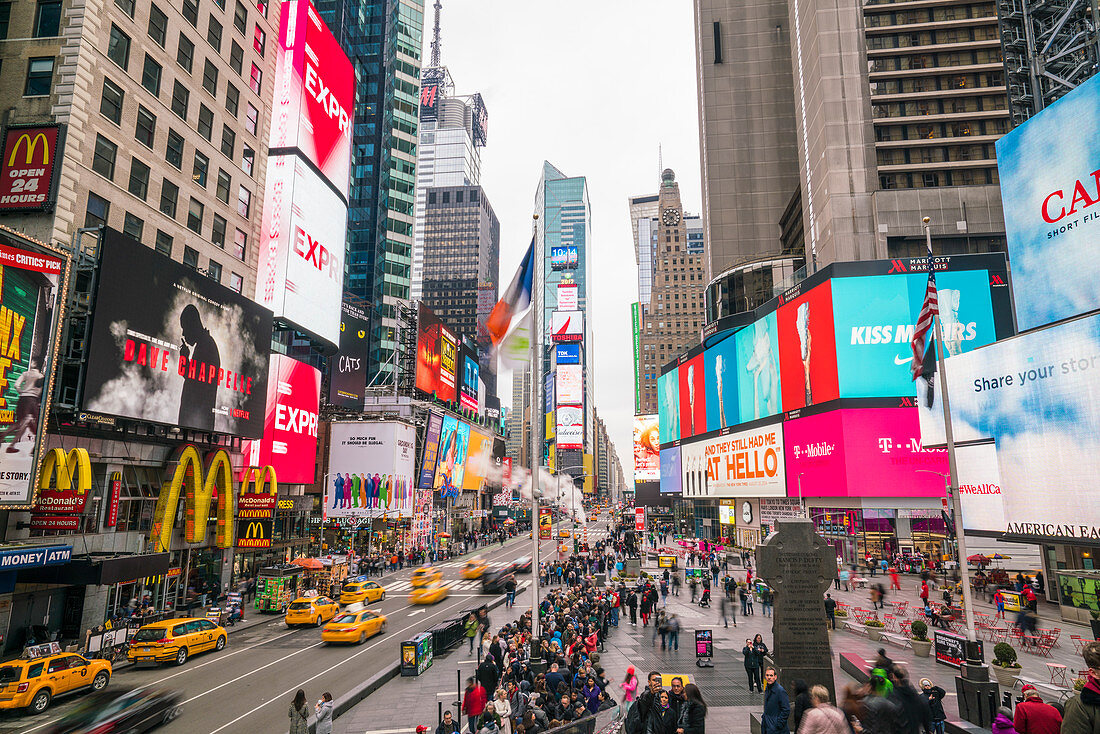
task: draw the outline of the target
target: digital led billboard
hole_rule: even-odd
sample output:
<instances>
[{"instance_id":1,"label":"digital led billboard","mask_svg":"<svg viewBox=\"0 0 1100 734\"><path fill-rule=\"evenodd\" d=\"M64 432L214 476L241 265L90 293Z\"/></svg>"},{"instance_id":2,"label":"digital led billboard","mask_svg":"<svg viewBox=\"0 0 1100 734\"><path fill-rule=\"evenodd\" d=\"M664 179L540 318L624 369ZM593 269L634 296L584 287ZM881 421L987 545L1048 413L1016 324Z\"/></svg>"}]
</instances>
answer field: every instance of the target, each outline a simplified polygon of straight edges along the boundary
<instances>
[{"instance_id":1,"label":"digital led billboard","mask_svg":"<svg viewBox=\"0 0 1100 734\"><path fill-rule=\"evenodd\" d=\"M255 296L257 302L273 311L275 315L334 345L339 344L346 232L346 204L300 157L292 155L271 155L268 159Z\"/></svg>"},{"instance_id":2,"label":"digital led billboard","mask_svg":"<svg viewBox=\"0 0 1100 734\"><path fill-rule=\"evenodd\" d=\"M443 420L443 416L430 412L425 431L422 452L421 468L417 485L418 489L433 489L436 465L437 464Z\"/></svg>"},{"instance_id":3,"label":"digital led billboard","mask_svg":"<svg viewBox=\"0 0 1100 734\"><path fill-rule=\"evenodd\" d=\"M340 191L345 201L348 195L353 123L355 73L350 61L309 0L286 0L282 3L279 42L277 47L273 106L270 129L269 148L276 150L297 149Z\"/></svg>"},{"instance_id":4,"label":"digital led billboard","mask_svg":"<svg viewBox=\"0 0 1100 734\"><path fill-rule=\"evenodd\" d=\"M345 302L342 307L342 318L340 328L339 353L329 360L329 379L328 402L337 406L352 409L360 409L364 404L369 324L366 314Z\"/></svg>"},{"instance_id":5,"label":"digital led billboard","mask_svg":"<svg viewBox=\"0 0 1100 734\"><path fill-rule=\"evenodd\" d=\"M747 422L778 414L782 409L779 361L779 348L776 315L773 311L735 333L737 356L737 379L740 422Z\"/></svg>"},{"instance_id":6,"label":"digital led billboard","mask_svg":"<svg viewBox=\"0 0 1100 734\"><path fill-rule=\"evenodd\" d=\"M584 333L584 314L580 311L553 311L551 317L551 338L555 342L582 341Z\"/></svg>"},{"instance_id":7,"label":"digital led billboard","mask_svg":"<svg viewBox=\"0 0 1100 734\"><path fill-rule=\"evenodd\" d=\"M459 374L461 378L459 382L459 398L460 408L477 412L479 403L479 383L480 366L477 360L477 351L460 342L458 348Z\"/></svg>"},{"instance_id":8,"label":"digital led billboard","mask_svg":"<svg viewBox=\"0 0 1100 734\"><path fill-rule=\"evenodd\" d=\"M551 247L551 269L556 270L574 269L578 267L578 248L575 246L566 246L562 247Z\"/></svg>"},{"instance_id":9,"label":"digital led billboard","mask_svg":"<svg viewBox=\"0 0 1100 734\"><path fill-rule=\"evenodd\" d=\"M558 365L580 365L580 345L573 343L571 344L560 344L554 345L555 357L555 363Z\"/></svg>"},{"instance_id":10,"label":"digital led billboard","mask_svg":"<svg viewBox=\"0 0 1100 734\"><path fill-rule=\"evenodd\" d=\"M583 404L583 373L581 365L559 365L556 369L556 398L561 404Z\"/></svg>"},{"instance_id":11,"label":"digital led billboard","mask_svg":"<svg viewBox=\"0 0 1100 734\"><path fill-rule=\"evenodd\" d=\"M56 198L57 178L55 172L63 159L62 152L66 128L61 124L31 126L17 125L4 128L0 153L0 210L5 212L34 211L40 212L52 209Z\"/></svg>"},{"instance_id":12,"label":"digital led billboard","mask_svg":"<svg viewBox=\"0 0 1100 734\"><path fill-rule=\"evenodd\" d=\"M657 381L658 400L659 431L662 442L667 443L681 439L680 424L679 387L679 374L676 368L660 376Z\"/></svg>"},{"instance_id":13,"label":"digital led billboard","mask_svg":"<svg viewBox=\"0 0 1100 734\"><path fill-rule=\"evenodd\" d=\"M86 367L83 410L192 429L230 434L244 438L261 438L264 426L272 324L272 312L209 278L109 228L100 242L98 279Z\"/></svg>"},{"instance_id":14,"label":"digital led billboard","mask_svg":"<svg viewBox=\"0 0 1100 734\"><path fill-rule=\"evenodd\" d=\"M704 364L703 354L698 354L678 366L678 373L680 404L679 409L680 439L686 439L707 432L707 411Z\"/></svg>"},{"instance_id":15,"label":"digital led billboard","mask_svg":"<svg viewBox=\"0 0 1100 734\"><path fill-rule=\"evenodd\" d=\"M271 354L267 386L267 403L263 438L245 442L241 450L247 458L247 467L272 466L275 470L278 481L289 483L314 483L317 452L319 399L321 380L320 371L311 366L280 354Z\"/></svg>"},{"instance_id":16,"label":"digital led billboard","mask_svg":"<svg viewBox=\"0 0 1100 734\"><path fill-rule=\"evenodd\" d=\"M660 490L661 494L670 493L680 493L682 489L682 476L679 446L669 446L659 450L660 474Z\"/></svg>"},{"instance_id":17,"label":"digital led billboard","mask_svg":"<svg viewBox=\"0 0 1100 734\"><path fill-rule=\"evenodd\" d=\"M458 357L457 348L458 342L453 332L444 326L440 328L439 351L440 356L437 389L438 397L445 401L455 401L457 397Z\"/></svg>"},{"instance_id":18,"label":"digital led billboard","mask_svg":"<svg viewBox=\"0 0 1100 734\"><path fill-rule=\"evenodd\" d=\"M834 334L832 283L828 281L780 304L776 311L779 336L780 377L783 411L789 411L836 399L840 396L837 371L836 346Z\"/></svg>"},{"instance_id":19,"label":"digital led billboard","mask_svg":"<svg viewBox=\"0 0 1100 734\"><path fill-rule=\"evenodd\" d=\"M740 419L736 341L733 334L707 348L703 355L705 386L706 431L712 431L739 423Z\"/></svg>"},{"instance_id":20,"label":"digital led billboard","mask_svg":"<svg viewBox=\"0 0 1100 734\"><path fill-rule=\"evenodd\" d=\"M584 412L582 406L572 406L558 405L556 412L556 443L558 449L582 449L584 436Z\"/></svg>"},{"instance_id":21,"label":"digital led billboard","mask_svg":"<svg viewBox=\"0 0 1100 734\"><path fill-rule=\"evenodd\" d=\"M356 421L332 423L329 450L329 476L325 486L324 517L347 517L372 518L385 516L391 519L412 517L413 512L415 461L415 429L409 425L397 422Z\"/></svg>"},{"instance_id":22,"label":"digital led billboard","mask_svg":"<svg viewBox=\"0 0 1100 734\"><path fill-rule=\"evenodd\" d=\"M564 311L576 311L579 307L579 289L577 284L573 282L563 282L558 284L557 289L557 310Z\"/></svg>"},{"instance_id":23,"label":"digital led billboard","mask_svg":"<svg viewBox=\"0 0 1100 734\"><path fill-rule=\"evenodd\" d=\"M634 481L644 481L657 480L661 479L660 450L658 419L657 415L636 415L634 418L633 433L634 463Z\"/></svg>"},{"instance_id":24,"label":"digital led billboard","mask_svg":"<svg viewBox=\"0 0 1100 734\"><path fill-rule=\"evenodd\" d=\"M685 497L777 497L786 495L784 459L784 432L782 423L778 421L738 432L681 445L682 489Z\"/></svg>"},{"instance_id":25,"label":"digital led billboard","mask_svg":"<svg viewBox=\"0 0 1100 734\"><path fill-rule=\"evenodd\" d=\"M433 311L421 302L418 309L416 388L430 395L437 393L439 389L440 347L440 337L442 328L442 321Z\"/></svg>"},{"instance_id":26,"label":"digital led billboard","mask_svg":"<svg viewBox=\"0 0 1100 734\"><path fill-rule=\"evenodd\" d=\"M492 467L493 462L492 455L493 437L476 429L471 429L469 433L467 455L462 485L463 490L480 491L483 487Z\"/></svg>"},{"instance_id":27,"label":"digital led billboard","mask_svg":"<svg viewBox=\"0 0 1100 734\"><path fill-rule=\"evenodd\" d=\"M1019 328L1024 330L1100 308L1100 259L1095 257L1100 221L1093 206L1100 202L1100 177L1095 173L1100 167L1100 140L1095 133L1100 110L1100 77L1094 76L996 141L996 149L1008 248L1010 256Z\"/></svg>"},{"instance_id":28,"label":"digital led billboard","mask_svg":"<svg viewBox=\"0 0 1100 734\"><path fill-rule=\"evenodd\" d=\"M465 468L470 436L470 425L448 414L443 420L434 485L442 498L457 498L463 486Z\"/></svg>"}]
</instances>

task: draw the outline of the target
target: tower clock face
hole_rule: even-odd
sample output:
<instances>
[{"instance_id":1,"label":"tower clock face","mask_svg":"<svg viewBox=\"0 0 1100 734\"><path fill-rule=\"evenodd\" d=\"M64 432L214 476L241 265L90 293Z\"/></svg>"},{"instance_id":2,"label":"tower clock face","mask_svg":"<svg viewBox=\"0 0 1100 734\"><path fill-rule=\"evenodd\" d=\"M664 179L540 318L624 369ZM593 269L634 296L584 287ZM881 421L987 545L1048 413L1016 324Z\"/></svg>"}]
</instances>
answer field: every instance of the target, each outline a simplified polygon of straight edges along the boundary
<instances>
[{"instance_id":1,"label":"tower clock face","mask_svg":"<svg viewBox=\"0 0 1100 734\"><path fill-rule=\"evenodd\" d=\"M666 225L673 226L679 223L681 215L678 209L665 209L662 214L662 222Z\"/></svg>"}]
</instances>

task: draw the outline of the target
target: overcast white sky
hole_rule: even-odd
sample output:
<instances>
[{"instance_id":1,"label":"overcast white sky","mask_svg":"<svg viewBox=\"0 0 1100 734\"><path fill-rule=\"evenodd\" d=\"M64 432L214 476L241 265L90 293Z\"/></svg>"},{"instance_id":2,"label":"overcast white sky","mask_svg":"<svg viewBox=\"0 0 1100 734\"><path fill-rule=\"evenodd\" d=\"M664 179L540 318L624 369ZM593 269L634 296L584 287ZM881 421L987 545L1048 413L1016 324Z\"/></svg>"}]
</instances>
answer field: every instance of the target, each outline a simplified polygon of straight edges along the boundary
<instances>
[{"instance_id":1,"label":"overcast white sky","mask_svg":"<svg viewBox=\"0 0 1100 734\"><path fill-rule=\"evenodd\" d=\"M592 210L592 282L589 293L595 360L597 410L607 422L629 482L633 468L632 444L633 380L630 304L637 299L637 275L626 199L631 195L655 193L658 185L658 147L662 146L664 166L675 170L686 210L698 213L701 207L692 2L683 0L442 0L442 61L451 70L458 94L482 93L489 112L488 146L483 150L482 183L501 222L501 289L510 281L530 238L530 220L542 160L548 160L569 176L587 176ZM430 59L434 0L425 0L424 64ZM510 379L503 374L500 391L505 405L511 401Z\"/></svg>"}]
</instances>

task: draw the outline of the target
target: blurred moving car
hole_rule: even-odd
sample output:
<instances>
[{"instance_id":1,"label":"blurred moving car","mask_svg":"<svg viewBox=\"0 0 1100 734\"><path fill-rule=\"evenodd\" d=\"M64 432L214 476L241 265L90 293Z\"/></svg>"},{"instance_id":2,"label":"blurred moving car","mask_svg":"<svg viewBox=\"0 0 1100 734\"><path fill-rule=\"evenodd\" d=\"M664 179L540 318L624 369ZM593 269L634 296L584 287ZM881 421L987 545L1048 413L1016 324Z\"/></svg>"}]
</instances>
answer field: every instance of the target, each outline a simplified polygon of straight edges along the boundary
<instances>
[{"instance_id":1,"label":"blurred moving car","mask_svg":"<svg viewBox=\"0 0 1100 734\"><path fill-rule=\"evenodd\" d=\"M287 627L304 624L318 626L322 623L336 616L340 610L339 605L327 597L314 595L300 597L288 605L285 620Z\"/></svg>"},{"instance_id":2,"label":"blurred moving car","mask_svg":"<svg viewBox=\"0 0 1100 734\"><path fill-rule=\"evenodd\" d=\"M359 576L348 580L341 589L339 603L345 605L356 603L374 603L385 599L385 589L375 581L368 580L366 576Z\"/></svg>"},{"instance_id":3,"label":"blurred moving car","mask_svg":"<svg viewBox=\"0 0 1100 734\"><path fill-rule=\"evenodd\" d=\"M464 565L461 571L461 576L466 579L478 579L485 573L488 567L484 560L478 558L474 558L467 561Z\"/></svg>"},{"instance_id":4,"label":"blurred moving car","mask_svg":"<svg viewBox=\"0 0 1100 734\"><path fill-rule=\"evenodd\" d=\"M439 581L435 581L428 585L415 587L411 592L409 596L409 603L420 605L434 604L448 596L448 588Z\"/></svg>"},{"instance_id":5,"label":"blurred moving car","mask_svg":"<svg viewBox=\"0 0 1100 734\"><path fill-rule=\"evenodd\" d=\"M516 573L531 573L532 569L532 558L529 556L522 556L515 560L512 565L512 570Z\"/></svg>"},{"instance_id":6,"label":"blurred moving car","mask_svg":"<svg viewBox=\"0 0 1100 734\"><path fill-rule=\"evenodd\" d=\"M108 660L88 659L74 653L60 653L31 658L21 658L0 664L0 710L24 708L31 714L40 714L47 710L53 698L83 689L102 690L108 683L112 674L112 665Z\"/></svg>"},{"instance_id":7,"label":"blurred moving car","mask_svg":"<svg viewBox=\"0 0 1100 734\"><path fill-rule=\"evenodd\" d=\"M176 718L181 709L179 692L160 689L141 688L137 689L95 693L86 699L74 710L47 728L44 734L114 734L149 731Z\"/></svg>"},{"instance_id":8,"label":"blurred moving car","mask_svg":"<svg viewBox=\"0 0 1100 734\"><path fill-rule=\"evenodd\" d=\"M510 568L502 568L485 575L482 579L482 593L501 593L505 591L505 585L509 579L514 580L514 571Z\"/></svg>"},{"instance_id":9,"label":"blurred moving car","mask_svg":"<svg viewBox=\"0 0 1100 734\"><path fill-rule=\"evenodd\" d=\"M322 642L336 642L363 643L367 638L385 631L387 618L379 609L342 612L322 628Z\"/></svg>"},{"instance_id":10,"label":"blurred moving car","mask_svg":"<svg viewBox=\"0 0 1100 734\"><path fill-rule=\"evenodd\" d=\"M142 626L131 639L130 647L127 655L130 661L138 665L147 663L174 662L178 665L183 665L191 654L208 650L220 651L227 645L227 633L225 629L206 619L200 618L180 618L163 620Z\"/></svg>"},{"instance_id":11,"label":"blurred moving car","mask_svg":"<svg viewBox=\"0 0 1100 734\"><path fill-rule=\"evenodd\" d=\"M414 588L427 586L442 581L442 572L435 566L426 565L419 568L415 571L412 577L411 583Z\"/></svg>"}]
</instances>

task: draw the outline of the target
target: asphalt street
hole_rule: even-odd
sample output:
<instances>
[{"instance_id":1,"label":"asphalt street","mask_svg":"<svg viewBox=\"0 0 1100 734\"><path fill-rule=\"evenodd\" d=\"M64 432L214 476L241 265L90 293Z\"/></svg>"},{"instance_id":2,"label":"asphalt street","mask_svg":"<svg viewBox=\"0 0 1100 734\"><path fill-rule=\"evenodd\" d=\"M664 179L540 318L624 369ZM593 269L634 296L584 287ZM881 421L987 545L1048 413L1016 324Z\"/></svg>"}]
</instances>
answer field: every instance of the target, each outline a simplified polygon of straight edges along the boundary
<instances>
[{"instance_id":1,"label":"asphalt street","mask_svg":"<svg viewBox=\"0 0 1100 734\"><path fill-rule=\"evenodd\" d=\"M304 689L310 702L316 701L325 690L338 698L398 659L400 642L469 607L495 597L480 593L480 581L462 579L459 570L467 557L438 564L451 591L447 598L433 606L413 606L408 603L412 567L386 581L386 599L370 606L381 609L388 618L386 631L357 646L322 645L319 628L286 628L281 616L272 615L270 621L230 635L228 646L222 651L199 654L180 667L169 665L153 668L122 667L116 671L108 690L150 686L174 689L182 695L182 715L157 731L199 733L281 731L288 729L288 707L297 689ZM0 732L38 733L78 704L82 693L58 700L44 715L31 717L18 712L0 716ZM523 536L509 541L503 548L498 543L478 550L492 571L532 552L531 540ZM527 586L533 578L523 573L517 578L522 588L516 602L520 606L531 604ZM540 547L541 558L556 557L555 541L544 541ZM597 537L593 532L590 543L607 533L602 527Z\"/></svg>"}]
</instances>

